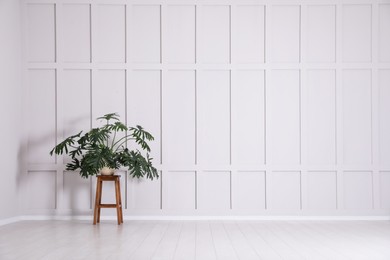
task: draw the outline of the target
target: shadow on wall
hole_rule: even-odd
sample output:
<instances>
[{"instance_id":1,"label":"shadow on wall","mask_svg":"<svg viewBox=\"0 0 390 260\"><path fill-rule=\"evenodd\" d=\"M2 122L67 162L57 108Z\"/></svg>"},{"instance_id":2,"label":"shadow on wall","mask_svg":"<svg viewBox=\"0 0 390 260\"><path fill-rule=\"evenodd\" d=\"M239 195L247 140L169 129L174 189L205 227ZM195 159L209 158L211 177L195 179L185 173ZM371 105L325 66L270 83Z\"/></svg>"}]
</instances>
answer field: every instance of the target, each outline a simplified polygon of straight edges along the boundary
<instances>
[{"instance_id":1,"label":"shadow on wall","mask_svg":"<svg viewBox=\"0 0 390 260\"><path fill-rule=\"evenodd\" d=\"M42 212L42 210L48 210L48 214L52 210L60 208L65 210L69 214L78 214L90 211L92 207L91 203L92 189L92 178L86 179L81 178L78 172L66 172L65 167L66 161L59 156L51 162L44 162L50 157L49 152L55 146L54 142L52 145L48 144L48 140L53 139L53 135L57 136L55 133L42 129L39 134L30 135L27 132L21 140L18 152L18 173L16 178L17 186L17 191L19 195L18 202L21 214L32 214ZM88 131L91 125L91 120L90 116L86 116L73 119L67 122L66 131L61 131L73 134L77 133L82 129ZM83 128L80 126L87 126Z\"/></svg>"}]
</instances>

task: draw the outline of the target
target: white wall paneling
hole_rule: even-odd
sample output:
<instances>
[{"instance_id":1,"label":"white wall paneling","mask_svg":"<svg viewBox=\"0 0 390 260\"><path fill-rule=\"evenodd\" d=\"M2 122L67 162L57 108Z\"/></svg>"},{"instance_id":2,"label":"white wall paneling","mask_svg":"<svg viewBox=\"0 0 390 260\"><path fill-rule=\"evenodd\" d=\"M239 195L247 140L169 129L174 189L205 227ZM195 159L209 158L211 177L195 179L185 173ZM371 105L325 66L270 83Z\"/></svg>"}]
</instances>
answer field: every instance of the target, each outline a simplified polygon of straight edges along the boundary
<instances>
[{"instance_id":1,"label":"white wall paneling","mask_svg":"<svg viewBox=\"0 0 390 260\"><path fill-rule=\"evenodd\" d=\"M335 172L309 172L307 176L307 180L308 184L307 186L308 190L308 209L313 210L332 210L336 209L337 205L337 181Z\"/></svg>"},{"instance_id":2,"label":"white wall paneling","mask_svg":"<svg viewBox=\"0 0 390 260\"><path fill-rule=\"evenodd\" d=\"M388 209L390 206L390 172L380 172L380 196L381 200L380 202L381 208L386 209Z\"/></svg>"},{"instance_id":3,"label":"white wall paneling","mask_svg":"<svg viewBox=\"0 0 390 260\"><path fill-rule=\"evenodd\" d=\"M24 138L26 148L20 152L26 160L23 187L26 211L35 213L80 214L91 211L97 179L84 180L63 170L68 159L48 156L50 149L63 138L81 130L85 131L100 124L94 118L110 112L117 112L128 125L141 125L153 134L155 139L151 146L155 165L161 173L161 178L153 181L128 179L123 168L120 172L126 215L242 215L289 214L312 215L369 214L388 215L390 204L388 197L390 164L390 126L388 116L390 112L390 41L389 4L387 0L286 1L199 1L151 0L146 2L130 0L107 1L25 0L22 4L24 11L24 85L26 129ZM113 195L113 186L107 185L104 191L109 202Z\"/></svg>"},{"instance_id":4,"label":"white wall paneling","mask_svg":"<svg viewBox=\"0 0 390 260\"><path fill-rule=\"evenodd\" d=\"M373 189L372 191L373 184L373 180L372 172L354 172L344 172L344 207L347 209L351 209L355 210L358 209L373 209ZM359 200L355 199L359 196Z\"/></svg>"},{"instance_id":5,"label":"white wall paneling","mask_svg":"<svg viewBox=\"0 0 390 260\"><path fill-rule=\"evenodd\" d=\"M196 55L196 43L195 39L196 35L196 19L195 21L196 10L195 6L168 5L167 10L167 37L167 44L166 48L167 52L165 58L168 63L195 63Z\"/></svg>"},{"instance_id":6,"label":"white wall paneling","mask_svg":"<svg viewBox=\"0 0 390 260\"><path fill-rule=\"evenodd\" d=\"M196 143L195 128L195 71L167 71L164 84L162 96L163 104L163 139L168 145L163 147L165 156L164 163L174 166L181 165L183 166L195 164L195 159L196 152L195 147Z\"/></svg>"},{"instance_id":7,"label":"white wall paneling","mask_svg":"<svg viewBox=\"0 0 390 260\"><path fill-rule=\"evenodd\" d=\"M236 173L232 177L232 208L236 210L248 210L255 211L264 210L266 206L266 199L265 195L266 193L265 172L247 172L241 171Z\"/></svg>"},{"instance_id":8,"label":"white wall paneling","mask_svg":"<svg viewBox=\"0 0 390 260\"><path fill-rule=\"evenodd\" d=\"M307 36L307 50L306 48L307 61L312 62L335 62L336 58L336 7L333 5L316 5L312 6L308 6L307 13L307 26L306 30Z\"/></svg>"},{"instance_id":9,"label":"white wall paneling","mask_svg":"<svg viewBox=\"0 0 390 260\"><path fill-rule=\"evenodd\" d=\"M57 194L56 185L56 171L29 171L27 175L28 186L28 190L27 192L29 195L24 202L25 206L28 210L48 210L56 208L56 192Z\"/></svg>"},{"instance_id":10,"label":"white wall paneling","mask_svg":"<svg viewBox=\"0 0 390 260\"><path fill-rule=\"evenodd\" d=\"M264 63L265 55L265 6L257 5L241 5L237 6L236 13L235 28L236 46L234 54L235 54L235 58L238 63Z\"/></svg>"},{"instance_id":11,"label":"white wall paneling","mask_svg":"<svg viewBox=\"0 0 390 260\"><path fill-rule=\"evenodd\" d=\"M230 164L231 156L230 151L230 121L231 117L230 112L230 71L215 71L205 71L199 72L199 77L197 91L197 105L198 111L197 115L198 125L198 153L199 163L209 165L225 165Z\"/></svg>"},{"instance_id":12,"label":"white wall paneling","mask_svg":"<svg viewBox=\"0 0 390 260\"><path fill-rule=\"evenodd\" d=\"M221 212L225 212L226 210L231 209L231 172L221 171L205 171L197 174L197 209L204 212L210 212L210 214L217 214Z\"/></svg>"},{"instance_id":13,"label":"white wall paneling","mask_svg":"<svg viewBox=\"0 0 390 260\"><path fill-rule=\"evenodd\" d=\"M343 58L343 62L370 62L372 57L371 58L372 24L372 5L365 5L343 5L343 15L342 26L343 34L342 42L343 50L342 48Z\"/></svg>"},{"instance_id":14,"label":"white wall paneling","mask_svg":"<svg viewBox=\"0 0 390 260\"><path fill-rule=\"evenodd\" d=\"M276 62L300 62L300 6L298 5L285 5L287 6L280 5L278 6L272 6L271 13L271 21L269 34L271 39L271 61Z\"/></svg>"},{"instance_id":15,"label":"white wall paneling","mask_svg":"<svg viewBox=\"0 0 390 260\"><path fill-rule=\"evenodd\" d=\"M379 84L379 138L380 142L379 147L379 160L381 165L388 167L390 164L390 123L387 119L390 112L390 70L380 70L378 79L379 79L378 86Z\"/></svg>"},{"instance_id":16,"label":"white wall paneling","mask_svg":"<svg viewBox=\"0 0 390 260\"><path fill-rule=\"evenodd\" d=\"M267 187L270 189L269 194L269 199L267 196L267 208L277 211L283 211L288 208L292 212L300 210L302 206L301 199L301 172L271 172L267 177Z\"/></svg>"},{"instance_id":17,"label":"white wall paneling","mask_svg":"<svg viewBox=\"0 0 390 260\"><path fill-rule=\"evenodd\" d=\"M308 156L307 160L309 164L335 164L336 160L336 85L335 70L309 70L307 73L307 126L307 137L308 142L307 152Z\"/></svg>"},{"instance_id":18,"label":"white wall paneling","mask_svg":"<svg viewBox=\"0 0 390 260\"><path fill-rule=\"evenodd\" d=\"M372 160L372 142L371 105L371 70L343 70L343 122L344 158L344 163L349 164L371 164Z\"/></svg>"},{"instance_id":19,"label":"white wall paneling","mask_svg":"<svg viewBox=\"0 0 390 260\"><path fill-rule=\"evenodd\" d=\"M207 63L230 63L230 45L231 47L230 38L230 6L222 6L218 5L210 6L207 5L202 8L201 24L202 24L201 30L202 38L200 56L200 61Z\"/></svg>"},{"instance_id":20,"label":"white wall paneling","mask_svg":"<svg viewBox=\"0 0 390 260\"><path fill-rule=\"evenodd\" d=\"M264 71L243 71L236 71L235 79L232 88L232 129L234 132L234 138L235 148L233 156L233 162L241 165L245 165L249 164L256 165L265 163L265 92L264 79L265 81Z\"/></svg>"},{"instance_id":21,"label":"white wall paneling","mask_svg":"<svg viewBox=\"0 0 390 260\"><path fill-rule=\"evenodd\" d=\"M91 179L86 179L80 178L79 174L75 172L71 172L65 171L63 174L63 198L64 200L63 205L64 209L68 209L76 211L78 210L82 210L86 211L92 208L91 200L92 202L91 191ZM114 203L112 201L108 203Z\"/></svg>"},{"instance_id":22,"label":"white wall paneling","mask_svg":"<svg viewBox=\"0 0 390 260\"><path fill-rule=\"evenodd\" d=\"M269 162L275 164L299 164L301 160L300 133L300 75L298 70L272 70L267 77L268 79L266 92L267 114L267 163Z\"/></svg>"},{"instance_id":23,"label":"white wall paneling","mask_svg":"<svg viewBox=\"0 0 390 260\"><path fill-rule=\"evenodd\" d=\"M52 131L56 128L56 70L41 69L43 70L28 70L28 80L29 84L26 90L29 97L28 110L27 108L28 128L27 161L32 164L49 163L55 162L55 156L51 157L48 152L55 145L56 139L56 133ZM35 123L39 121L39 124Z\"/></svg>"},{"instance_id":24,"label":"white wall paneling","mask_svg":"<svg viewBox=\"0 0 390 260\"><path fill-rule=\"evenodd\" d=\"M380 63L381 62L390 62L390 30L388 30L388 27L390 23L390 4L380 4L379 7L379 38L378 55Z\"/></svg>"},{"instance_id":25,"label":"white wall paneling","mask_svg":"<svg viewBox=\"0 0 390 260\"><path fill-rule=\"evenodd\" d=\"M138 63L159 63L161 60L161 13L161 9L160 5L132 5L131 25L132 29L131 33L132 37L130 37L131 41L131 53L132 61Z\"/></svg>"},{"instance_id":26,"label":"white wall paneling","mask_svg":"<svg viewBox=\"0 0 390 260\"><path fill-rule=\"evenodd\" d=\"M89 4L65 4L63 7L63 24L66 25L61 32L63 33L63 60L66 62L89 62L91 58L91 32L90 34L91 22L90 24L91 19L90 14L91 10Z\"/></svg>"},{"instance_id":27,"label":"white wall paneling","mask_svg":"<svg viewBox=\"0 0 390 260\"><path fill-rule=\"evenodd\" d=\"M27 9L27 26L28 24L27 32L28 42L29 40L28 49L28 61L35 62L54 62L56 59L56 33L55 29L56 23L55 8L55 4L28 4Z\"/></svg>"}]
</instances>

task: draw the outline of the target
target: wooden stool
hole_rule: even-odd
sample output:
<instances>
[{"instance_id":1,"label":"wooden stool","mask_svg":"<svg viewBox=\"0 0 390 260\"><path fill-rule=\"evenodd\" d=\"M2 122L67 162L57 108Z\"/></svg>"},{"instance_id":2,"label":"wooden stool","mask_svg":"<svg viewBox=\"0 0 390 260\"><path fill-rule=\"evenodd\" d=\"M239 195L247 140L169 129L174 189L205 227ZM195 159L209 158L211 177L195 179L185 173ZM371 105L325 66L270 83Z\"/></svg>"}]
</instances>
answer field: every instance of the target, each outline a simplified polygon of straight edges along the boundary
<instances>
[{"instance_id":1,"label":"wooden stool","mask_svg":"<svg viewBox=\"0 0 390 260\"><path fill-rule=\"evenodd\" d=\"M120 175L110 175L112 176L97 175L96 199L95 201L94 216L93 224L95 225L95 224L100 222L100 216L101 208L116 208L117 210L117 215L118 225L119 225L124 222L123 221L123 217L122 206L120 188ZM116 204L101 204L102 191L103 181L115 181L115 182Z\"/></svg>"}]
</instances>

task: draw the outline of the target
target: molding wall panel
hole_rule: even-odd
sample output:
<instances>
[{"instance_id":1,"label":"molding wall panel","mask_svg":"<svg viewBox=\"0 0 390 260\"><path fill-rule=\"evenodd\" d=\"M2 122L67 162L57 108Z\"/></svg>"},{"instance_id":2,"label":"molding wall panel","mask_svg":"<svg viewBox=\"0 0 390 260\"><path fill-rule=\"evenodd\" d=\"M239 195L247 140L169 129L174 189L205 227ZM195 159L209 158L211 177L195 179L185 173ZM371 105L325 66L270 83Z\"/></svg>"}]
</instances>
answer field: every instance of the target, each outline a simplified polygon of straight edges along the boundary
<instances>
[{"instance_id":1,"label":"molding wall panel","mask_svg":"<svg viewBox=\"0 0 390 260\"><path fill-rule=\"evenodd\" d=\"M372 58L371 55L372 37L372 9L371 5L343 5L343 18L342 22L343 38L342 37L343 45L343 50L342 48L344 62L370 62Z\"/></svg>"},{"instance_id":2,"label":"molding wall panel","mask_svg":"<svg viewBox=\"0 0 390 260\"><path fill-rule=\"evenodd\" d=\"M161 9L160 5L147 5L149 6L136 5L132 6L131 24L132 30L130 39L131 43L131 57L133 62L138 63L161 63Z\"/></svg>"},{"instance_id":3,"label":"molding wall panel","mask_svg":"<svg viewBox=\"0 0 390 260\"><path fill-rule=\"evenodd\" d=\"M308 209L313 210L335 210L337 206L337 185L336 172L309 172L307 176L308 186Z\"/></svg>"},{"instance_id":4,"label":"molding wall panel","mask_svg":"<svg viewBox=\"0 0 390 260\"><path fill-rule=\"evenodd\" d=\"M165 156L164 161L165 164L175 166L182 165L182 167L195 164L195 151L196 140L195 125L196 121L195 114L195 71L167 71L162 95L163 103L163 115L162 119L163 123L163 135L162 139L169 145L163 147L163 152Z\"/></svg>"},{"instance_id":5,"label":"molding wall panel","mask_svg":"<svg viewBox=\"0 0 390 260\"><path fill-rule=\"evenodd\" d=\"M197 105L198 111L197 115L198 125L198 142L199 146L198 153L199 163L209 165L225 165L230 164L230 118L230 71L216 71L204 71L200 72L197 93Z\"/></svg>"},{"instance_id":6,"label":"molding wall panel","mask_svg":"<svg viewBox=\"0 0 390 260\"><path fill-rule=\"evenodd\" d=\"M306 54L308 62L335 62L336 58L336 7L333 5L321 6L307 6L307 45Z\"/></svg>"},{"instance_id":7,"label":"molding wall panel","mask_svg":"<svg viewBox=\"0 0 390 260\"><path fill-rule=\"evenodd\" d=\"M55 28L56 24L55 8L55 4L27 4L27 38L29 42L28 47L28 61L33 62L54 62L56 59L56 32Z\"/></svg>"},{"instance_id":8,"label":"molding wall panel","mask_svg":"<svg viewBox=\"0 0 390 260\"><path fill-rule=\"evenodd\" d=\"M49 153L56 143L56 131L52 132L56 127L56 70L44 69L35 70L28 70L28 86L26 90L28 97L28 104L27 123L28 127L27 136L27 162L31 164L54 163L56 156L50 156ZM41 122L38 124L35 122Z\"/></svg>"},{"instance_id":9,"label":"molding wall panel","mask_svg":"<svg viewBox=\"0 0 390 260\"><path fill-rule=\"evenodd\" d=\"M98 5L98 18L97 27L96 31L98 36L97 38L98 52L97 59L101 62L124 62L126 58L126 40L125 5Z\"/></svg>"},{"instance_id":10,"label":"molding wall panel","mask_svg":"<svg viewBox=\"0 0 390 260\"><path fill-rule=\"evenodd\" d=\"M103 123L95 120L97 116L116 111L127 125L142 126L153 134L155 141L151 144L153 161L162 176L157 181L129 179L126 170L120 168L124 214L128 216L234 216L317 215L328 216L369 215L388 216L390 205L389 193L390 153L390 0L276 1L228 0L181 1L171 0L98 0L22 0L24 50L23 77L24 131L20 156L25 162L20 179L24 214L78 215L91 213L95 195L96 178L85 180L65 170L68 157L48 155L51 148L65 137L81 130L86 131ZM107 203L113 201L114 191L111 184L104 189ZM106 210L104 214L114 215L116 211ZM130 141L127 146L137 147Z\"/></svg>"},{"instance_id":11,"label":"molding wall panel","mask_svg":"<svg viewBox=\"0 0 390 260\"><path fill-rule=\"evenodd\" d=\"M234 84L233 83L232 96L232 128L235 145L235 148L233 156L233 163L237 163L240 165L248 165L246 164L256 165L265 163L265 107L264 103L265 99L264 75L264 71L245 71L241 70L236 72Z\"/></svg>"},{"instance_id":12,"label":"molding wall panel","mask_svg":"<svg viewBox=\"0 0 390 260\"><path fill-rule=\"evenodd\" d=\"M34 211L39 210L51 210L56 208L56 192L57 194L56 185L56 175L55 171L29 171L27 174L28 188L28 192L29 196L25 200L26 205L26 209Z\"/></svg>"},{"instance_id":13,"label":"molding wall panel","mask_svg":"<svg viewBox=\"0 0 390 260\"><path fill-rule=\"evenodd\" d=\"M386 167L390 166L390 122L388 119L390 112L390 70L379 70L378 84L379 86L379 137L380 141L379 148L379 160L380 164Z\"/></svg>"},{"instance_id":14,"label":"molding wall panel","mask_svg":"<svg viewBox=\"0 0 390 260\"><path fill-rule=\"evenodd\" d=\"M283 6L279 6L272 6L271 13L271 19L270 29L268 33L269 37L271 37L271 43L268 47L271 52L271 61L276 62L300 62L300 5Z\"/></svg>"},{"instance_id":15,"label":"molding wall panel","mask_svg":"<svg viewBox=\"0 0 390 260\"><path fill-rule=\"evenodd\" d=\"M91 179L84 179L80 177L78 173L74 172L65 171L63 175L63 208L73 210L90 210L92 207L91 203L92 199L91 192ZM112 203L112 201L109 202Z\"/></svg>"},{"instance_id":16,"label":"molding wall panel","mask_svg":"<svg viewBox=\"0 0 390 260\"><path fill-rule=\"evenodd\" d=\"M201 32L201 44L199 52L201 62L208 63L229 63L230 59L230 50L231 46L230 39L230 6L209 6L205 5L207 6L203 6L201 16L201 25L202 23Z\"/></svg>"},{"instance_id":17,"label":"molding wall panel","mask_svg":"<svg viewBox=\"0 0 390 260\"><path fill-rule=\"evenodd\" d=\"M264 63L265 59L265 6L253 5L241 5L237 7L236 11L235 28L236 51L234 57L237 63Z\"/></svg>"},{"instance_id":18,"label":"molding wall panel","mask_svg":"<svg viewBox=\"0 0 390 260\"><path fill-rule=\"evenodd\" d=\"M196 9L195 6L191 6L169 5L167 8L167 21L166 30L167 34L166 49L167 52L165 56L165 60L169 63L180 64L191 63L191 64L195 63L196 43L196 21L195 17L196 13Z\"/></svg>"},{"instance_id":19,"label":"molding wall panel","mask_svg":"<svg viewBox=\"0 0 390 260\"><path fill-rule=\"evenodd\" d=\"M307 160L309 164L316 164L329 165L336 163L336 89L335 82L336 84L335 70L308 70L307 73L307 129L307 152L308 156Z\"/></svg>"},{"instance_id":20,"label":"molding wall panel","mask_svg":"<svg viewBox=\"0 0 390 260\"><path fill-rule=\"evenodd\" d=\"M373 189L372 191L373 183L373 179L372 172L344 172L344 207L347 209L351 209L355 210L360 209L364 209L369 210L373 208ZM360 200L355 199L359 196Z\"/></svg>"},{"instance_id":21,"label":"molding wall panel","mask_svg":"<svg viewBox=\"0 0 390 260\"><path fill-rule=\"evenodd\" d=\"M344 163L355 165L372 163L372 121L371 117L372 113L371 96L371 71L367 70L343 70L343 123L344 134L343 138L344 142Z\"/></svg>"},{"instance_id":22,"label":"molding wall panel","mask_svg":"<svg viewBox=\"0 0 390 260\"><path fill-rule=\"evenodd\" d=\"M390 62L390 32L389 28L390 20L390 4L380 4L379 7L379 45L378 47L379 57L378 57L380 62Z\"/></svg>"},{"instance_id":23,"label":"molding wall panel","mask_svg":"<svg viewBox=\"0 0 390 260\"><path fill-rule=\"evenodd\" d=\"M62 8L63 8L63 18L62 25L64 25L62 31L63 47L62 57L64 62L90 62L91 58L91 35L90 31L91 25L90 23L91 19L90 13L91 9L89 4L64 4Z\"/></svg>"},{"instance_id":24,"label":"molding wall panel","mask_svg":"<svg viewBox=\"0 0 390 260\"><path fill-rule=\"evenodd\" d=\"M269 79L267 83L266 95L267 111L267 157L272 164L299 164L301 160L300 145L300 75L298 70L272 70L268 76Z\"/></svg>"},{"instance_id":25,"label":"molding wall panel","mask_svg":"<svg viewBox=\"0 0 390 260\"><path fill-rule=\"evenodd\" d=\"M266 206L265 187L266 189L265 178L265 172L248 172L240 171L232 176L232 208L236 210L240 210L257 211L265 210Z\"/></svg>"}]
</instances>

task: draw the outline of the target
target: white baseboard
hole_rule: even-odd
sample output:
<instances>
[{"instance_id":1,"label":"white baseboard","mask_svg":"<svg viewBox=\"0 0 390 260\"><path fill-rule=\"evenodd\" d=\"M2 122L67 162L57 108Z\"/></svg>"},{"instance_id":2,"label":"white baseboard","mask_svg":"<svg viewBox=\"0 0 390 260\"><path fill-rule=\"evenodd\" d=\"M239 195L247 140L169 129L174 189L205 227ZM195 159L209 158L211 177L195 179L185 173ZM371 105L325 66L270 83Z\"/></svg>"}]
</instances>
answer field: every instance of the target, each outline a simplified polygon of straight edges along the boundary
<instances>
[{"instance_id":1,"label":"white baseboard","mask_svg":"<svg viewBox=\"0 0 390 260\"><path fill-rule=\"evenodd\" d=\"M17 222L21 221L21 219L18 215L17 217L14 217L0 220L0 226L1 226Z\"/></svg>"},{"instance_id":2,"label":"white baseboard","mask_svg":"<svg viewBox=\"0 0 390 260\"><path fill-rule=\"evenodd\" d=\"M221 221L390 221L390 216L124 216L124 220L143 220L166 221L206 221L211 220L216 221L220 220ZM93 220L93 216L83 215L74 216L66 215L23 215L16 217L0 220L0 226L1 226L21 221L30 221L55 220L70 221L74 220L91 221ZM110 220L115 221L117 216L100 216L102 221Z\"/></svg>"}]
</instances>

